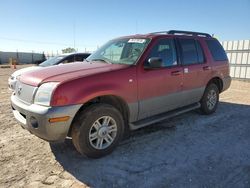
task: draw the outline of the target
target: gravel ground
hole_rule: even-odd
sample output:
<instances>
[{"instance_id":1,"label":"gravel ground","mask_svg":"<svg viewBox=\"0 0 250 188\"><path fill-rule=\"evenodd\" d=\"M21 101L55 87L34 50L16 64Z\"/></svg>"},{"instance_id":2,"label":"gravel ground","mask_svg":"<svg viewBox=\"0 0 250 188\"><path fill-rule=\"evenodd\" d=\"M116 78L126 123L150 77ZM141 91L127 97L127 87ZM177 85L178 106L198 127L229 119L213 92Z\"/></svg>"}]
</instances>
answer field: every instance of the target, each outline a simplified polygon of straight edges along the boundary
<instances>
[{"instance_id":1,"label":"gravel ground","mask_svg":"<svg viewBox=\"0 0 250 188\"><path fill-rule=\"evenodd\" d=\"M9 68L0 68L0 187L88 187L202 187L250 187L250 91L250 83L237 81L233 81L230 89L221 95L220 103L216 113L209 116L200 115L196 112L190 112L171 119L133 132L130 137L123 141L112 154L100 159L89 159L79 155L74 149L70 139L60 144L50 144L32 135L17 124L13 117L10 106L10 92L7 88L7 79L13 70Z\"/></svg>"}]
</instances>

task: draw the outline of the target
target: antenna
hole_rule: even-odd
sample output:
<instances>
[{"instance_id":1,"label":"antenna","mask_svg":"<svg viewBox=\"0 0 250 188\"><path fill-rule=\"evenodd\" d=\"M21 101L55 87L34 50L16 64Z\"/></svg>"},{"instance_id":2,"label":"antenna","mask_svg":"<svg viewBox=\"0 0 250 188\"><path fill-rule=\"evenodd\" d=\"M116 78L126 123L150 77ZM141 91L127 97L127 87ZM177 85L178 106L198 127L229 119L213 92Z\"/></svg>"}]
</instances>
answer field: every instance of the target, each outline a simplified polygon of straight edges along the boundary
<instances>
[{"instance_id":1,"label":"antenna","mask_svg":"<svg viewBox=\"0 0 250 188\"><path fill-rule=\"evenodd\" d=\"M73 42L74 46L74 51L75 49L75 21L74 19L73 28L73 36L74 38L73 40L74 44Z\"/></svg>"},{"instance_id":2,"label":"antenna","mask_svg":"<svg viewBox=\"0 0 250 188\"><path fill-rule=\"evenodd\" d=\"M136 19L136 35L138 32L138 21Z\"/></svg>"}]
</instances>

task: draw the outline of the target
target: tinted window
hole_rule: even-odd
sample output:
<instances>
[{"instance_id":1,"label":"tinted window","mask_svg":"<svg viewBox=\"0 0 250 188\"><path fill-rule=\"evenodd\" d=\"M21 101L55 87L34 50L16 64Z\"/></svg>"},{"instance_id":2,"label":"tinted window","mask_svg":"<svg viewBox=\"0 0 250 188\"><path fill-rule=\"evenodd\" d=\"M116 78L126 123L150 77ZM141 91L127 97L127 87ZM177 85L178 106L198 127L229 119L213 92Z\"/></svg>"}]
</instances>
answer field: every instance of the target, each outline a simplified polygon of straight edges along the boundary
<instances>
[{"instance_id":1,"label":"tinted window","mask_svg":"<svg viewBox=\"0 0 250 188\"><path fill-rule=\"evenodd\" d=\"M174 40L172 39L162 39L157 42L157 43L153 48L148 58L154 57L158 57L162 59L163 65L163 67L167 67L177 65L176 54L175 46L174 44Z\"/></svg>"},{"instance_id":2,"label":"tinted window","mask_svg":"<svg viewBox=\"0 0 250 188\"><path fill-rule=\"evenodd\" d=\"M199 41L196 41L196 45L198 57L198 63L202 63L205 62L204 54L200 44Z\"/></svg>"},{"instance_id":3,"label":"tinted window","mask_svg":"<svg viewBox=\"0 0 250 188\"><path fill-rule=\"evenodd\" d=\"M64 63L62 64L74 62L74 55L71 55L67 57L61 62L59 63Z\"/></svg>"},{"instance_id":4,"label":"tinted window","mask_svg":"<svg viewBox=\"0 0 250 188\"><path fill-rule=\"evenodd\" d=\"M214 60L217 61L227 61L228 59L226 54L223 48L220 43L216 40L206 40L206 42L211 53Z\"/></svg>"},{"instance_id":5,"label":"tinted window","mask_svg":"<svg viewBox=\"0 0 250 188\"><path fill-rule=\"evenodd\" d=\"M185 65L195 64L199 63L199 59L196 45L196 41L192 39L179 39L180 46L181 50L182 58L182 63Z\"/></svg>"},{"instance_id":6,"label":"tinted window","mask_svg":"<svg viewBox=\"0 0 250 188\"><path fill-rule=\"evenodd\" d=\"M91 55L89 53L86 53L81 55L83 57L83 61L84 60L89 56Z\"/></svg>"},{"instance_id":7,"label":"tinted window","mask_svg":"<svg viewBox=\"0 0 250 188\"><path fill-rule=\"evenodd\" d=\"M85 59L83 55L75 55L75 61L83 61Z\"/></svg>"}]
</instances>

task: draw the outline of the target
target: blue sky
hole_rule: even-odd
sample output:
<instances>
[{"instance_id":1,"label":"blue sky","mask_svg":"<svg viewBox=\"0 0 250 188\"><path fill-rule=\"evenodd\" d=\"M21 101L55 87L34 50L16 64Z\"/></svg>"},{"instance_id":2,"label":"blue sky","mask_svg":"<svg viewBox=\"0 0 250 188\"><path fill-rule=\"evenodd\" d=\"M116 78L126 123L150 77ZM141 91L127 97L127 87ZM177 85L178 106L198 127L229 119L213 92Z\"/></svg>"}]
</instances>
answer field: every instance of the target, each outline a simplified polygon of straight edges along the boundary
<instances>
[{"instance_id":1,"label":"blue sky","mask_svg":"<svg viewBox=\"0 0 250 188\"><path fill-rule=\"evenodd\" d=\"M227 40L250 39L250 0L211 0L207 1L197 0L122 0L45 0L2 0L0 3L0 51L34 51L38 52L47 51L61 52L61 49L68 47L74 47L74 40L77 51L93 50L107 41L118 36L174 29L200 31L214 34L220 41Z\"/></svg>"}]
</instances>

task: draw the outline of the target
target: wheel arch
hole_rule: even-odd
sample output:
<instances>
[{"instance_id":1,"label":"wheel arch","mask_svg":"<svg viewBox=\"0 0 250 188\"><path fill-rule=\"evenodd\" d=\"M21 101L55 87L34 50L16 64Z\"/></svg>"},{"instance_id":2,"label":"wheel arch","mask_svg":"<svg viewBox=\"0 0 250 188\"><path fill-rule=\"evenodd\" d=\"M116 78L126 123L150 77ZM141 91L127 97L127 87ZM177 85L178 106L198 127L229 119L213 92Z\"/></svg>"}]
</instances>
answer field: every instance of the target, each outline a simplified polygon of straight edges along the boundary
<instances>
[{"instance_id":1,"label":"wheel arch","mask_svg":"<svg viewBox=\"0 0 250 188\"><path fill-rule=\"evenodd\" d=\"M108 104L112 106L118 110L121 113L124 120L125 130L125 132L128 131L129 127L128 126L128 122L130 114L128 105L127 104L125 101L125 100L118 96L112 95L102 95L104 96L99 96L91 99L82 105L75 115L71 124L68 132L68 136L71 136L72 127L73 123L79 114L93 104L101 103Z\"/></svg>"},{"instance_id":2,"label":"wheel arch","mask_svg":"<svg viewBox=\"0 0 250 188\"><path fill-rule=\"evenodd\" d=\"M219 91L219 93L221 93L223 89L223 82L221 78L219 77L212 77L214 78L210 79L206 86L206 87L210 85L212 83L213 83L218 87Z\"/></svg>"}]
</instances>

